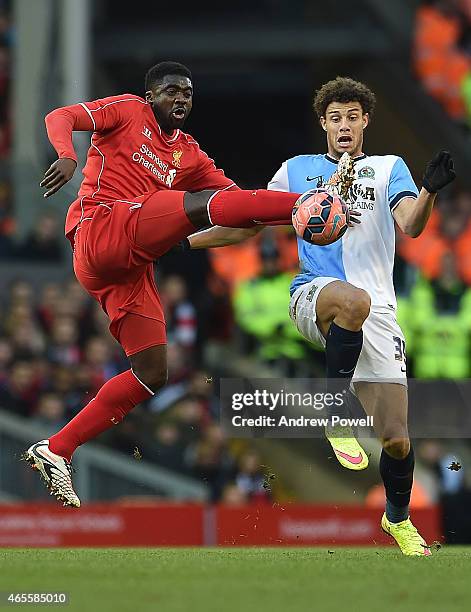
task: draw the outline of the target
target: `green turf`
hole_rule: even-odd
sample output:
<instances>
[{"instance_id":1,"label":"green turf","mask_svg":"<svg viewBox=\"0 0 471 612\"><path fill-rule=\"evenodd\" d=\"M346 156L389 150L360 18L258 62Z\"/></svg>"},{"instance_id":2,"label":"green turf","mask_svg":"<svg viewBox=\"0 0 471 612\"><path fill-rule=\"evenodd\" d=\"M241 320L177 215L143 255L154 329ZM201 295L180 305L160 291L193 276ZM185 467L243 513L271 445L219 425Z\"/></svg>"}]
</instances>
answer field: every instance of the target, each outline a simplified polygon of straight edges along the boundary
<instances>
[{"instance_id":1,"label":"green turf","mask_svg":"<svg viewBox=\"0 0 471 612\"><path fill-rule=\"evenodd\" d=\"M436 610L442 612L470 610L470 577L471 548L444 547L430 558L403 558L395 548L361 549L321 549L317 548L175 549L70 549L44 550L6 549L0 550L0 591L67 591L71 597L69 606L53 606L58 609L105 612L109 611L206 612L281 612L304 611L368 612ZM12 608L26 610L38 607L16 605Z\"/></svg>"}]
</instances>

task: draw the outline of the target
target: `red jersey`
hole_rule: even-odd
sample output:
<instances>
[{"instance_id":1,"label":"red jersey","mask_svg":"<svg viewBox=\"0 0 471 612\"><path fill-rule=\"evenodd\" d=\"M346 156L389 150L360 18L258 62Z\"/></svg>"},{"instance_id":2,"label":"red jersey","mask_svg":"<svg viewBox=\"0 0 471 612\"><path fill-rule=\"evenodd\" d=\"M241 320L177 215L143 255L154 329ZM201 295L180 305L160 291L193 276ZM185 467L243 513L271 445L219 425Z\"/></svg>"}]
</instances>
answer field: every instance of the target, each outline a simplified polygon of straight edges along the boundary
<instances>
[{"instance_id":1,"label":"red jersey","mask_svg":"<svg viewBox=\"0 0 471 612\"><path fill-rule=\"evenodd\" d=\"M99 202L112 202L127 201L151 191L174 189L180 191L195 191L236 187L201 149L196 141L189 135L176 129L170 136L164 133L157 122L151 107L143 98L132 94L124 94L53 110L46 118L46 125L49 138L59 157L77 159L72 142L72 130L92 131L91 144L83 172L84 178L79 191L77 200L73 202L68 211L65 230L67 235Z\"/></svg>"}]
</instances>

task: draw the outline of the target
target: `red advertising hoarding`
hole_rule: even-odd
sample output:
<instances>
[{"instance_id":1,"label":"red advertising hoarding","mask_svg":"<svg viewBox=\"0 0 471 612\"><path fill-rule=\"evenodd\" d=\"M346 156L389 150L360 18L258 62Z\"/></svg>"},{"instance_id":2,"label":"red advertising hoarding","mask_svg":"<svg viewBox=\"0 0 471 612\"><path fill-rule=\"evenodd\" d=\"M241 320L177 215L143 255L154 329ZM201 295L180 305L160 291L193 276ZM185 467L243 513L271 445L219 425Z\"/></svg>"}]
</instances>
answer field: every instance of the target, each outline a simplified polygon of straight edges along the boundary
<instances>
[{"instance_id":1,"label":"red advertising hoarding","mask_svg":"<svg viewBox=\"0 0 471 612\"><path fill-rule=\"evenodd\" d=\"M187 546L217 545L222 546L329 546L384 545L392 541L380 531L381 512L375 509L366 509L358 506L268 505L234 507L220 506L214 507L190 504L155 504L146 505L104 504L85 505L80 510L66 509L50 504L0 505L0 547L40 547ZM414 522L429 543L440 539L439 515L435 508L414 511Z\"/></svg>"},{"instance_id":2,"label":"red advertising hoarding","mask_svg":"<svg viewBox=\"0 0 471 612\"><path fill-rule=\"evenodd\" d=\"M251 545L308 546L312 545L333 546L369 546L389 544L393 541L381 531L380 522L383 511L359 506L349 506L276 505L272 506L249 507L244 510L239 508L219 507L217 513L217 544L238 546ZM428 542L440 540L440 527L439 514L435 508L414 510L414 523Z\"/></svg>"},{"instance_id":3,"label":"red advertising hoarding","mask_svg":"<svg viewBox=\"0 0 471 612\"><path fill-rule=\"evenodd\" d=\"M67 547L82 546L86 547L139 546L203 546L203 518L204 508L199 505L160 504L144 505L96 504L85 505L79 510L64 508L49 504L30 504L0 506L0 546L37 547Z\"/></svg>"}]
</instances>

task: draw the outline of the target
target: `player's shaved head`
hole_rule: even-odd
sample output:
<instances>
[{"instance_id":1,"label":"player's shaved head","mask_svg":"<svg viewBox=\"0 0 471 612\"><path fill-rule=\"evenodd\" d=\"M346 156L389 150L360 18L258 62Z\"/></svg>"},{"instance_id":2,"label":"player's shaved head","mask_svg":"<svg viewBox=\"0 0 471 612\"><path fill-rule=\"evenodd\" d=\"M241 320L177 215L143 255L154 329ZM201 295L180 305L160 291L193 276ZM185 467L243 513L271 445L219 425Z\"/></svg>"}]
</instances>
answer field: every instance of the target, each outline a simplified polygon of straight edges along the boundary
<instances>
[{"instance_id":1,"label":"player's shaved head","mask_svg":"<svg viewBox=\"0 0 471 612\"><path fill-rule=\"evenodd\" d=\"M192 75L190 70L184 65L180 63L171 61L163 61L151 67L146 74L145 79L145 91L150 91L157 85L161 83L166 76L182 76L192 80Z\"/></svg>"},{"instance_id":2,"label":"player's shaved head","mask_svg":"<svg viewBox=\"0 0 471 612\"><path fill-rule=\"evenodd\" d=\"M376 98L374 94L365 84L347 77L339 77L326 83L316 92L314 99L313 106L316 113L319 118L324 117L328 106L334 102L340 103L357 102L361 105L363 113L372 116L376 102Z\"/></svg>"}]
</instances>

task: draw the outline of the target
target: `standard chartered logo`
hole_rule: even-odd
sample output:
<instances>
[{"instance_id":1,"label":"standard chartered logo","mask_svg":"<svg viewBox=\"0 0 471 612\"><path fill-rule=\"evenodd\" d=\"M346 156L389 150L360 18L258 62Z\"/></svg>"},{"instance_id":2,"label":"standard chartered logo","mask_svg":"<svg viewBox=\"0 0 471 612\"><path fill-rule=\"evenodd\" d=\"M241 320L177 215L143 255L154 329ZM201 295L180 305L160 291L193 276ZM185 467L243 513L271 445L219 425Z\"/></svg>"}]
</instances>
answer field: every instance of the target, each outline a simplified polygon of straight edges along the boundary
<instances>
[{"instance_id":1,"label":"standard chartered logo","mask_svg":"<svg viewBox=\"0 0 471 612\"><path fill-rule=\"evenodd\" d=\"M134 152L131 157L134 162L142 166L151 172L160 182L164 183L167 187L171 188L176 176L177 170L173 169L169 169L169 165L163 161L148 147L143 143L138 151Z\"/></svg>"}]
</instances>

